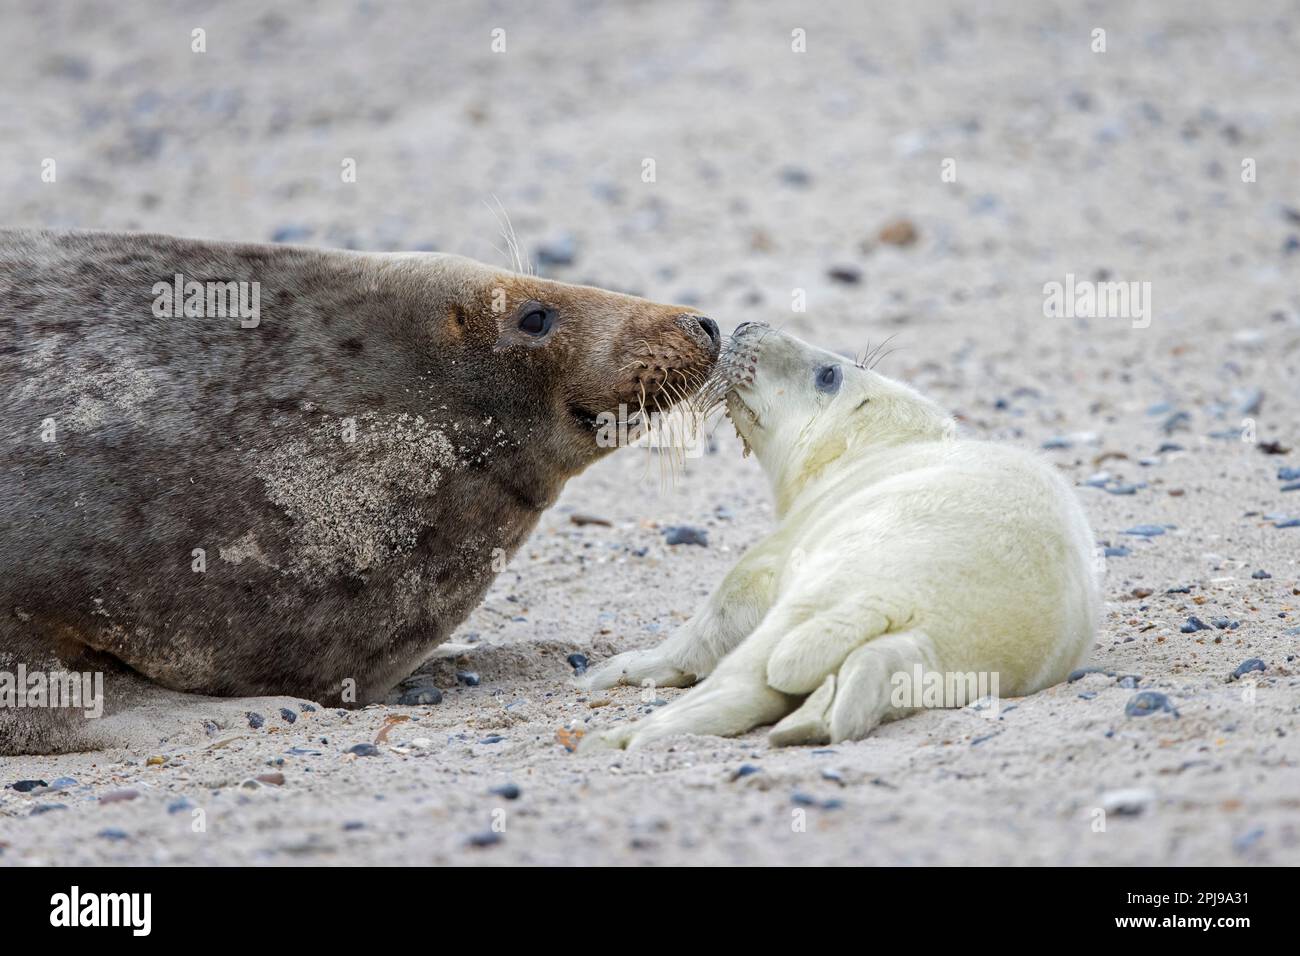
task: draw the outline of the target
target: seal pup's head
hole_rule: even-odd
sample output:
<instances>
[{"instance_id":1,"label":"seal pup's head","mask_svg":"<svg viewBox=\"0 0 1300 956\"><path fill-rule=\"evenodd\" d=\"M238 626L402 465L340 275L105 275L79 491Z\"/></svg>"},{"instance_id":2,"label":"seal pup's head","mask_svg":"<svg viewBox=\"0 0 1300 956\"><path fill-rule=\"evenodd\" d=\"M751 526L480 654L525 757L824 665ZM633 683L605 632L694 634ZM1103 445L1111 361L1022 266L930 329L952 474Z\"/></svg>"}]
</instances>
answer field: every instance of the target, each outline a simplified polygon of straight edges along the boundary
<instances>
[{"instance_id":1,"label":"seal pup's head","mask_svg":"<svg viewBox=\"0 0 1300 956\"><path fill-rule=\"evenodd\" d=\"M689 307L657 303L629 295L498 269L464 257L434 254L394 257L388 268L409 271L422 301L421 352L438 367L439 378L446 383L473 376L462 388L443 391L472 406L454 410L463 414L477 411L528 435L567 478L615 446L600 439L602 419L629 420L631 441L652 413L664 412L693 395L712 373L722 339L715 321Z\"/></svg>"},{"instance_id":2,"label":"seal pup's head","mask_svg":"<svg viewBox=\"0 0 1300 956\"><path fill-rule=\"evenodd\" d=\"M940 407L911 388L840 355L816 347L764 324L745 322L735 330L721 356L712 388L724 392L727 412L748 452L753 451L774 486L779 509L783 512L806 485L833 464L902 443L936 441L954 435L953 421Z\"/></svg>"}]
</instances>

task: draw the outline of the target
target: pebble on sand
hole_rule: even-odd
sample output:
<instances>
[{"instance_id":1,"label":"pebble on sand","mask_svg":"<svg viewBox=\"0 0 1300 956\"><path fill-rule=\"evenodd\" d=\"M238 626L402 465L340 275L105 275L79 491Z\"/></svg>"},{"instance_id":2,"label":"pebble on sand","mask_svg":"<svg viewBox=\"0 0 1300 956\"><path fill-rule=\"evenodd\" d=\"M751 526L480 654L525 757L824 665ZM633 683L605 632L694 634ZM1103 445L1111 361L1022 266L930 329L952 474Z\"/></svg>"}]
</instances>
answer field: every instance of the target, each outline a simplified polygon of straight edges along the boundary
<instances>
[{"instance_id":1,"label":"pebble on sand","mask_svg":"<svg viewBox=\"0 0 1300 956\"><path fill-rule=\"evenodd\" d=\"M1164 526L1153 524L1140 524L1121 532L1126 535L1144 537L1154 537L1163 535L1167 532Z\"/></svg>"},{"instance_id":2,"label":"pebble on sand","mask_svg":"<svg viewBox=\"0 0 1300 956\"><path fill-rule=\"evenodd\" d=\"M443 697L441 690L436 687L426 686L407 690L401 694L397 703L402 706L424 706L441 704Z\"/></svg>"},{"instance_id":3,"label":"pebble on sand","mask_svg":"<svg viewBox=\"0 0 1300 956\"><path fill-rule=\"evenodd\" d=\"M1156 795L1152 790L1144 788L1130 788L1119 790L1109 791L1103 794L1101 800L1102 807L1106 813L1124 816L1136 816L1142 814L1155 800Z\"/></svg>"},{"instance_id":4,"label":"pebble on sand","mask_svg":"<svg viewBox=\"0 0 1300 956\"><path fill-rule=\"evenodd\" d=\"M567 656L566 660L573 670L575 675L579 676L585 673L589 666L589 662L585 655L578 653L574 653Z\"/></svg>"},{"instance_id":5,"label":"pebble on sand","mask_svg":"<svg viewBox=\"0 0 1300 956\"><path fill-rule=\"evenodd\" d=\"M878 238L882 243L899 247L905 247L913 245L919 238L918 230L910 220L904 219L898 219L887 224L879 231Z\"/></svg>"},{"instance_id":6,"label":"pebble on sand","mask_svg":"<svg viewBox=\"0 0 1300 956\"><path fill-rule=\"evenodd\" d=\"M346 751L359 757L374 757L380 755L380 751L375 745L368 743L362 743L353 746Z\"/></svg>"},{"instance_id":7,"label":"pebble on sand","mask_svg":"<svg viewBox=\"0 0 1300 956\"><path fill-rule=\"evenodd\" d=\"M104 804L132 801L139 796L139 791L132 789L120 789L105 793L99 797L99 803Z\"/></svg>"},{"instance_id":8,"label":"pebble on sand","mask_svg":"<svg viewBox=\"0 0 1300 956\"><path fill-rule=\"evenodd\" d=\"M12 789L18 792L29 792L35 789L48 786L45 780L20 780L11 785Z\"/></svg>"},{"instance_id":9,"label":"pebble on sand","mask_svg":"<svg viewBox=\"0 0 1300 956\"><path fill-rule=\"evenodd\" d=\"M1229 680L1236 680L1240 679L1249 673L1256 671L1262 672L1266 670L1267 666L1264 661L1258 658L1251 658L1242 662L1234 671Z\"/></svg>"},{"instance_id":10,"label":"pebble on sand","mask_svg":"<svg viewBox=\"0 0 1300 956\"><path fill-rule=\"evenodd\" d=\"M246 712L246 717L250 728L255 729L260 729L264 724L264 717L256 712Z\"/></svg>"},{"instance_id":11,"label":"pebble on sand","mask_svg":"<svg viewBox=\"0 0 1300 956\"><path fill-rule=\"evenodd\" d=\"M1172 713L1175 717L1179 716L1178 712L1165 694L1155 691L1142 691L1129 700L1125 708L1126 715L1130 717L1142 717L1161 712Z\"/></svg>"},{"instance_id":12,"label":"pebble on sand","mask_svg":"<svg viewBox=\"0 0 1300 956\"><path fill-rule=\"evenodd\" d=\"M695 545L703 547L708 547L708 538L706 530L695 526L682 525L667 527L663 532L666 544L670 546L683 545Z\"/></svg>"},{"instance_id":13,"label":"pebble on sand","mask_svg":"<svg viewBox=\"0 0 1300 956\"><path fill-rule=\"evenodd\" d=\"M507 783L493 788L489 791L491 795L499 796L507 800L516 800L521 796L522 792L521 788L517 785L513 783Z\"/></svg>"}]
</instances>

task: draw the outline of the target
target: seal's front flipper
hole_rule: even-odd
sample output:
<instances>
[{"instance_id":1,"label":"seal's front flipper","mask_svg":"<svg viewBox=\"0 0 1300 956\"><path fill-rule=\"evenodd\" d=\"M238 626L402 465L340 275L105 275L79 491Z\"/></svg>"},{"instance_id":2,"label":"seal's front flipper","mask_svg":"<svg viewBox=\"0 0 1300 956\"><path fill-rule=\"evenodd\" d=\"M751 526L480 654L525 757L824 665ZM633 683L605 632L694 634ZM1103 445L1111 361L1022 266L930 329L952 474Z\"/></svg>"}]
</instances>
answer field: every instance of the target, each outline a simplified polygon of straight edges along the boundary
<instances>
[{"instance_id":1,"label":"seal's front flipper","mask_svg":"<svg viewBox=\"0 0 1300 956\"><path fill-rule=\"evenodd\" d=\"M831 741L830 720L831 707L835 694L836 675L828 675L820 687L810 695L798 709L781 720L769 733L769 741L772 746L811 745L827 744Z\"/></svg>"},{"instance_id":2,"label":"seal's front flipper","mask_svg":"<svg viewBox=\"0 0 1300 956\"><path fill-rule=\"evenodd\" d=\"M647 650L626 652L615 656L597 667L578 682L585 690L603 690L620 684L651 687L686 687L696 683L695 675L679 669L669 661L664 651L664 645Z\"/></svg>"}]
</instances>

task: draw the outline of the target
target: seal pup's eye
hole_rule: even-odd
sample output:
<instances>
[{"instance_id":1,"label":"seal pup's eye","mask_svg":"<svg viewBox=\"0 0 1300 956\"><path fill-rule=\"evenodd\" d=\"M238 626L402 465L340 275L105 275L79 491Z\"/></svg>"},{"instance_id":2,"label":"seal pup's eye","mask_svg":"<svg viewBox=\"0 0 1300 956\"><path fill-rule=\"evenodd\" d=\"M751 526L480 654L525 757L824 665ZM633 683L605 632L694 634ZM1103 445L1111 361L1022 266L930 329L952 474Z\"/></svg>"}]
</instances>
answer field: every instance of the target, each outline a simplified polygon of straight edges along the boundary
<instances>
[{"instance_id":1,"label":"seal pup's eye","mask_svg":"<svg viewBox=\"0 0 1300 956\"><path fill-rule=\"evenodd\" d=\"M818 390L828 394L835 394L840 388L842 381L842 368L838 365L831 365L820 368L816 373L815 384Z\"/></svg>"},{"instance_id":2,"label":"seal pup's eye","mask_svg":"<svg viewBox=\"0 0 1300 956\"><path fill-rule=\"evenodd\" d=\"M538 336L544 335L550 330L553 320L552 311L540 305L532 305L524 309L519 321L519 328L527 334Z\"/></svg>"}]
</instances>

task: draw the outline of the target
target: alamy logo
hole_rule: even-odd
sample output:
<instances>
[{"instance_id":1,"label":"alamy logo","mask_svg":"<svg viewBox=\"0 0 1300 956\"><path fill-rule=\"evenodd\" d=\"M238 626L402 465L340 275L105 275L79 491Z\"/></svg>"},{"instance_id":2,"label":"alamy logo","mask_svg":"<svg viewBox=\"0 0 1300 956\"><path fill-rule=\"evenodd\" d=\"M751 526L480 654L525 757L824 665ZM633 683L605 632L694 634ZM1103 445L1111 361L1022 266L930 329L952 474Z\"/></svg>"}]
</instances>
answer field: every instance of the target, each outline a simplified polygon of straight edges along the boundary
<instances>
[{"instance_id":1,"label":"alamy logo","mask_svg":"<svg viewBox=\"0 0 1300 956\"><path fill-rule=\"evenodd\" d=\"M160 282L153 284L152 291L155 297L152 308L153 315L158 318L204 317L209 318L239 317L241 328L256 328L260 323L260 282L210 280L205 282L186 280L182 273L175 273L172 283Z\"/></svg>"},{"instance_id":2,"label":"alamy logo","mask_svg":"<svg viewBox=\"0 0 1300 956\"><path fill-rule=\"evenodd\" d=\"M904 709L957 708L964 707L979 701L987 701L987 706L980 708L980 715L988 719L996 718L999 714L1000 672L950 672L926 671L917 663L911 672L899 671L891 675L891 706Z\"/></svg>"},{"instance_id":3,"label":"alamy logo","mask_svg":"<svg viewBox=\"0 0 1300 956\"><path fill-rule=\"evenodd\" d=\"M598 447L607 448L638 446L674 450L683 458L699 458L704 455L706 442L701 430L699 417L688 410L678 407L665 412L654 411L647 413L643 410L631 412L625 404L620 404L617 412L599 412L596 417L596 443Z\"/></svg>"},{"instance_id":4,"label":"alamy logo","mask_svg":"<svg viewBox=\"0 0 1300 956\"><path fill-rule=\"evenodd\" d=\"M73 885L69 893L58 893L51 897L50 925L57 927L131 927L135 936L149 936L151 929L151 893L81 893L78 886Z\"/></svg>"},{"instance_id":5,"label":"alamy logo","mask_svg":"<svg viewBox=\"0 0 1300 956\"><path fill-rule=\"evenodd\" d=\"M1151 282L1123 282L1076 280L1074 273L1068 273L1064 283L1054 281L1046 283L1043 288L1044 299L1043 312L1046 317L1087 318L1130 318L1134 329L1148 328L1151 322Z\"/></svg>"},{"instance_id":6,"label":"alamy logo","mask_svg":"<svg viewBox=\"0 0 1300 956\"><path fill-rule=\"evenodd\" d=\"M103 712L103 673L28 670L21 662L15 672L0 671L0 709L20 709L57 708L84 709L86 718L99 718Z\"/></svg>"}]
</instances>

